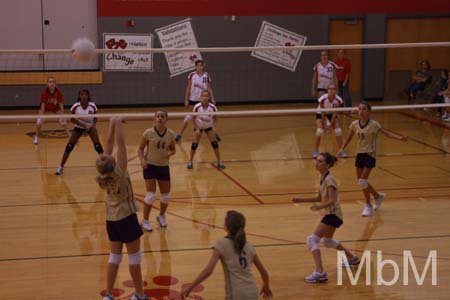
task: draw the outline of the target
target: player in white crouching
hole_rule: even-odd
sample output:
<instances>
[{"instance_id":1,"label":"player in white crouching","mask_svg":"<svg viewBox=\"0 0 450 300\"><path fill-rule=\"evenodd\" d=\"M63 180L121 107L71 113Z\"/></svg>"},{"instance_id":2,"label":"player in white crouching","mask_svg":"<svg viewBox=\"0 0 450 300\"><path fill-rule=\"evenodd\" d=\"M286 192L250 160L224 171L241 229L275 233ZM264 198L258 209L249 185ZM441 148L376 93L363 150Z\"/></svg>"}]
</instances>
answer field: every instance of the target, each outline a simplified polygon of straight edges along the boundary
<instances>
[{"instance_id":1,"label":"player in white crouching","mask_svg":"<svg viewBox=\"0 0 450 300\"><path fill-rule=\"evenodd\" d=\"M319 112L319 110L316 114L316 133L315 148L313 153L313 157L316 158L319 153L319 149L321 138L326 131L333 129L336 137L336 139L339 149L341 148L343 143L342 134L342 130L339 124L337 113L325 112ZM336 91L337 87L334 83L330 83L327 88L327 93L318 98L319 106L318 104L318 109L329 108L336 108L342 106L343 102L342 98L337 95ZM346 151L342 151L339 155L343 158L347 157Z\"/></svg>"},{"instance_id":2,"label":"player in white crouching","mask_svg":"<svg viewBox=\"0 0 450 300\"><path fill-rule=\"evenodd\" d=\"M193 169L193 160L201 137L204 132L211 143L215 155L217 159L217 166L222 169L226 168L221 160L220 155L219 146L214 128L217 118L213 115L200 115L198 116L194 116L195 129L194 132L193 141L191 146L190 157L187 167L189 169ZM214 104L210 103L210 93L207 91L203 91L201 94L201 102L194 106L193 112L216 112L217 108Z\"/></svg>"},{"instance_id":3,"label":"player in white crouching","mask_svg":"<svg viewBox=\"0 0 450 300\"><path fill-rule=\"evenodd\" d=\"M93 115L97 113L97 107L94 102L91 101L89 90L85 89L79 90L78 100L71 108L71 113L80 117L71 118L71 122L74 124L74 128L70 136L68 144L66 146L61 162L56 171L56 175L61 175L64 171L64 166L71 153L81 136L86 133L90 136L95 150L99 155L103 153L103 149L99 139L96 123L97 119Z\"/></svg>"}]
</instances>

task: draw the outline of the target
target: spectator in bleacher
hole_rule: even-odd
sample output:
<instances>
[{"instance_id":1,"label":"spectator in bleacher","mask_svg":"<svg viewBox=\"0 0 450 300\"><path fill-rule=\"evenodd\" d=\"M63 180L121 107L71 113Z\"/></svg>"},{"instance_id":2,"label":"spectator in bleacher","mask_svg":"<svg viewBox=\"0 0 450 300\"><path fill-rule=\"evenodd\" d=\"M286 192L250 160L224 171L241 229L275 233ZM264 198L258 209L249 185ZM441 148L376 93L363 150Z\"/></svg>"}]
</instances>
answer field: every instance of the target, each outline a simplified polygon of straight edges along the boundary
<instances>
[{"instance_id":1,"label":"spectator in bleacher","mask_svg":"<svg viewBox=\"0 0 450 300\"><path fill-rule=\"evenodd\" d=\"M432 100L432 103L443 103L444 101L444 97L442 93L444 91L448 88L449 80L449 74L450 76L449 70L445 69L441 71L441 72L439 80L436 83L435 94ZM438 108L437 118L438 117L440 117L442 112L442 108Z\"/></svg>"},{"instance_id":2,"label":"spectator in bleacher","mask_svg":"<svg viewBox=\"0 0 450 300\"><path fill-rule=\"evenodd\" d=\"M449 78L447 81L447 86L445 90L439 92L438 95L443 97L444 101L443 102L447 104L450 104L450 72L447 74ZM450 107L444 107L443 110L444 112L442 116L442 120L448 122L450 122Z\"/></svg>"},{"instance_id":3,"label":"spectator in bleacher","mask_svg":"<svg viewBox=\"0 0 450 300\"><path fill-rule=\"evenodd\" d=\"M337 57L338 58L335 62L337 66L338 91L338 95L344 100L345 107L351 107L352 105L350 94L350 89L349 87L350 81L351 63L349 59L345 58L345 53L343 49L339 49Z\"/></svg>"},{"instance_id":4,"label":"spectator in bleacher","mask_svg":"<svg viewBox=\"0 0 450 300\"><path fill-rule=\"evenodd\" d=\"M432 79L432 74L430 70L430 62L427 60L423 60L421 61L420 62L420 69L415 72L412 77L412 82L409 87L404 90L404 92L408 95L408 99L415 99L418 91L424 91L427 85L431 83Z\"/></svg>"}]
</instances>

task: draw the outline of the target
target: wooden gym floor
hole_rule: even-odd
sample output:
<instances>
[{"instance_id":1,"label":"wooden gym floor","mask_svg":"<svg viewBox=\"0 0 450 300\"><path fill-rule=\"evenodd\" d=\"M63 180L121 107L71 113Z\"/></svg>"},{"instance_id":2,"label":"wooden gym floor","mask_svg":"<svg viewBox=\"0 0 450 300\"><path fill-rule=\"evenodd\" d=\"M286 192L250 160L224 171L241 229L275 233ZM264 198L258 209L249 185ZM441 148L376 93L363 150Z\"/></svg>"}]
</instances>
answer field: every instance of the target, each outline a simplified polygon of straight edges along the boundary
<instances>
[{"instance_id":1,"label":"wooden gym floor","mask_svg":"<svg viewBox=\"0 0 450 300\"><path fill-rule=\"evenodd\" d=\"M182 285L191 281L206 264L211 253L210 247L217 238L224 236L223 223L225 212L231 209L241 211L247 218L247 234L269 272L275 299L448 299L450 294L450 228L447 214L450 210L450 128L427 112L404 111L372 114L385 128L410 137L410 142L404 143L379 135L377 166L369 180L378 190L387 192L388 198L372 218L362 218L363 198L354 176L354 141L348 146L349 158L341 161L333 170L339 184L345 223L334 237L361 255L364 250L371 250L370 285L366 285L366 274L364 269L356 286L352 286L344 269L343 285L338 285L336 251L328 249L322 250L325 268L329 276L329 282L324 284L307 284L302 279L313 270L313 261L304 241L320 220L320 214L309 211L309 205L293 205L289 200L295 195L313 196L316 192L318 175L313 166L312 154L315 129L313 115L264 117L221 118L217 127L223 139L219 146L227 168L221 171L213 167L213 151L204 137L199 147L193 170L186 170L191 138L189 129L171 162L173 200L168 209L168 229L160 230L155 221L156 209L152 212L151 220L155 228L154 233L145 233L142 239L144 276L151 299L177 299ZM100 294L104 288L109 250L104 222L104 193L96 186L94 164L96 153L88 137L82 138L69 159L63 176L53 174L59 164L67 139L56 122L49 122L43 125L44 136L37 147L32 144L34 120L23 122L0 122L0 230L1 234L0 261L0 286L2 299L66 299L101 299ZM137 199L141 202L145 193L144 183L136 154L142 132L153 124L151 120L133 120L125 123L129 160L129 169ZM409 286L403 286L403 250L412 250L420 276L430 250L437 250L437 287L431 281L431 265L422 286L417 284L410 269ZM400 267L400 281L392 286L377 286L376 250L382 250L383 259L394 260ZM212 276L194 294L196 299L224 299L223 274L220 263ZM132 292L125 255L116 284L118 299L126 299ZM337 152L334 135L326 135L320 149ZM393 275L393 268L386 265L382 272L383 278L389 281ZM343 115L340 119L346 136L351 118ZM103 120L98 125L102 140L106 134L107 122ZM177 132L182 120L170 120L168 126ZM238 110L252 108L240 106L223 108ZM258 106L257 109L280 108L273 106ZM254 270L255 277L260 287L260 275ZM286 108L299 107L287 104ZM20 111L15 113L36 113Z\"/></svg>"}]
</instances>

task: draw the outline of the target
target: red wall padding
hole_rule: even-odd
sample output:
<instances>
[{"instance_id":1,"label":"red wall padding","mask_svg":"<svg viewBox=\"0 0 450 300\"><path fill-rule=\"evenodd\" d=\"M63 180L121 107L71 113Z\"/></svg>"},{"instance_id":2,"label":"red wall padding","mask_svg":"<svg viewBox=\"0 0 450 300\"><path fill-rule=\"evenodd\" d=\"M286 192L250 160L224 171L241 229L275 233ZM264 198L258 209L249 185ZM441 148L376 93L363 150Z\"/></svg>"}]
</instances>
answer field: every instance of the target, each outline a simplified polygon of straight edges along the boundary
<instances>
[{"instance_id":1,"label":"red wall padding","mask_svg":"<svg viewBox=\"0 0 450 300\"><path fill-rule=\"evenodd\" d=\"M98 0L98 16L222 16L233 15L242 16L275 15L329 14L366 14L381 13L385 14L394 13L408 14L413 13L450 13L450 0L430 0L426 1L420 0L274 0L270 1L266 0L149 0Z\"/></svg>"}]
</instances>

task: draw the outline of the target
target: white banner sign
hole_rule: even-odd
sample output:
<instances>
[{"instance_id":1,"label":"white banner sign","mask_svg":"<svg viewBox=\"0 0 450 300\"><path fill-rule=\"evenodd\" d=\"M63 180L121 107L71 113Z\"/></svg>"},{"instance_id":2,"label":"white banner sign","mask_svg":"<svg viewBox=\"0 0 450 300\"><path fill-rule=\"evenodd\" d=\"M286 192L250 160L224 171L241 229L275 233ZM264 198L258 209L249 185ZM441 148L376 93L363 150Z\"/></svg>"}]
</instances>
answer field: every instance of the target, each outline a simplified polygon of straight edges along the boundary
<instances>
[{"instance_id":1,"label":"white banner sign","mask_svg":"<svg viewBox=\"0 0 450 300\"><path fill-rule=\"evenodd\" d=\"M303 46L306 42L306 37L264 21L263 22L254 47L266 47L289 46ZM252 51L250 55L265 61L295 72L302 50L284 50L282 51Z\"/></svg>"},{"instance_id":2,"label":"white banner sign","mask_svg":"<svg viewBox=\"0 0 450 300\"><path fill-rule=\"evenodd\" d=\"M103 62L104 60L103 69L105 71L136 71L149 72L153 71L153 53L108 53L103 55ZM105 49L130 49L153 48L153 34L121 34L103 33L103 45Z\"/></svg>"},{"instance_id":3,"label":"white banner sign","mask_svg":"<svg viewBox=\"0 0 450 300\"><path fill-rule=\"evenodd\" d=\"M198 46L191 23L191 19L186 19L175 23L155 30L156 34L157 34L163 48L198 48ZM200 52L194 52L190 53L186 52L179 53L172 52L168 53L165 53L166 60L168 65L171 76L172 77L194 69L196 60L202 59Z\"/></svg>"}]
</instances>

